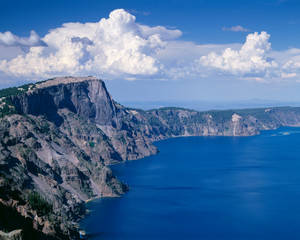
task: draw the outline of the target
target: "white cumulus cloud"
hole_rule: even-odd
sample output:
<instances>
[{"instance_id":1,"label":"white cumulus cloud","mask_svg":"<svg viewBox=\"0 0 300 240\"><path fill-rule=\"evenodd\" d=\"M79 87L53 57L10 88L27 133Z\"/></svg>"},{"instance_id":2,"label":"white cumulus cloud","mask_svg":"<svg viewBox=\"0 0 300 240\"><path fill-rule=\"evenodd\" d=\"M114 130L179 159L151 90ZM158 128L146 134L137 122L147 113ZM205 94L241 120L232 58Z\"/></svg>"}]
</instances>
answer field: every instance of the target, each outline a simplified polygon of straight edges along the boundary
<instances>
[{"instance_id":1,"label":"white cumulus cloud","mask_svg":"<svg viewBox=\"0 0 300 240\"><path fill-rule=\"evenodd\" d=\"M271 46L269 39L270 35L263 31L259 35L257 32L248 35L245 44L238 50L234 50L230 48L227 48L220 53L212 52L206 56L202 56L199 61L203 66L208 67L212 67L218 69L227 71L237 75L241 74L258 73L263 73L268 69L278 66L274 60L270 60L266 57L266 53L270 50Z\"/></svg>"},{"instance_id":2,"label":"white cumulus cloud","mask_svg":"<svg viewBox=\"0 0 300 240\"><path fill-rule=\"evenodd\" d=\"M192 42L180 40L182 32L176 29L169 29L163 26L156 26L152 27L140 24L136 21L136 17L122 9L118 9L111 12L108 18L103 18L98 22L91 22L81 23L77 22L65 23L60 27L50 30L45 36L39 37L33 30L28 37L19 37L9 32L0 33L0 74L2 79L13 78L41 79L61 75L95 75L105 79L120 79L133 80L142 79L175 80L198 79L210 77L241 80L240 79L263 82L280 81L298 81L300 74L300 49L294 48L283 51L274 51L269 41L270 35L265 32L248 34L245 43L219 44L207 44L203 45ZM223 29L230 31L250 31L240 25Z\"/></svg>"},{"instance_id":3,"label":"white cumulus cloud","mask_svg":"<svg viewBox=\"0 0 300 240\"><path fill-rule=\"evenodd\" d=\"M143 36L144 37L148 37L154 34L159 34L160 38L163 40L172 40L178 38L182 35L182 32L179 30L169 30L162 26L151 27L144 25L140 25L140 30Z\"/></svg>"},{"instance_id":4,"label":"white cumulus cloud","mask_svg":"<svg viewBox=\"0 0 300 240\"><path fill-rule=\"evenodd\" d=\"M30 47L29 51L10 60L5 60L0 61L0 70L9 75L22 76L38 76L42 77L51 76L59 74L94 74L111 78L120 76L135 75L151 75L156 74L164 67L154 56L157 51L166 45L165 41L179 37L182 33L178 30L169 30L162 26L150 27L138 24L135 17L122 9L118 9L111 12L108 19L104 18L95 23L65 23L61 27L51 30L40 40L33 31L28 39L20 38L8 32L0 35L0 43L10 46L18 44L22 44Z\"/></svg>"},{"instance_id":5,"label":"white cumulus cloud","mask_svg":"<svg viewBox=\"0 0 300 240\"><path fill-rule=\"evenodd\" d=\"M19 37L13 34L9 31L2 33L0 31L0 45L7 46L19 46L23 47L40 46L44 46L45 44L37 34L35 31L31 31L30 36L28 37Z\"/></svg>"},{"instance_id":6,"label":"white cumulus cloud","mask_svg":"<svg viewBox=\"0 0 300 240\"><path fill-rule=\"evenodd\" d=\"M283 67L283 69L287 69L294 70L298 69L299 71L300 67L300 55L292 58L288 61L287 61Z\"/></svg>"}]
</instances>

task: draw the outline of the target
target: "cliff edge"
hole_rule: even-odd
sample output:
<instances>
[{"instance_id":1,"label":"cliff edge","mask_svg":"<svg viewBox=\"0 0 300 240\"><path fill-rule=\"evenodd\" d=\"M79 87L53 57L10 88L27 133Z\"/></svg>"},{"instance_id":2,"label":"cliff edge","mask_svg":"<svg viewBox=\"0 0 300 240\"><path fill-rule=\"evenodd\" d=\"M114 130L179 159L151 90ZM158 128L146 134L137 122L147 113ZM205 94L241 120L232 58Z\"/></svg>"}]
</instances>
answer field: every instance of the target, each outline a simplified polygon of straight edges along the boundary
<instances>
[{"instance_id":1,"label":"cliff edge","mask_svg":"<svg viewBox=\"0 0 300 240\"><path fill-rule=\"evenodd\" d=\"M44 239L76 239L76 222L86 214L84 203L89 199L101 197L113 197L120 196L128 190L128 186L114 177L108 166L124 161L138 159L157 153L157 149L152 145L153 141L178 136L200 136L205 135L228 136L248 136L258 134L261 130L274 129L280 126L300 126L300 108L287 108L255 109L201 112L179 108L164 108L147 111L126 108L114 101L108 92L103 81L92 77L62 77L34 84L29 84L16 88L0 90L0 207L1 211L0 224L0 230L8 232L22 228L23 239ZM9 215L14 216L10 221L5 220Z\"/></svg>"}]
</instances>

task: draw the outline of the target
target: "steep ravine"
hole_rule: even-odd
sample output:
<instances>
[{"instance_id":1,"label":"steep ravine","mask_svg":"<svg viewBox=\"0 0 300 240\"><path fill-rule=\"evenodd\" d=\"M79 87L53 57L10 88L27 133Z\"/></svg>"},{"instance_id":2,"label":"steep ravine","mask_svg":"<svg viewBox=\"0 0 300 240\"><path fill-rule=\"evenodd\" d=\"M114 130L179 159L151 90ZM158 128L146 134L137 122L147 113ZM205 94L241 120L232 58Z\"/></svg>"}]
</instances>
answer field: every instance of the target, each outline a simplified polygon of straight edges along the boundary
<instances>
[{"instance_id":1,"label":"steep ravine","mask_svg":"<svg viewBox=\"0 0 300 240\"><path fill-rule=\"evenodd\" d=\"M147 111L126 108L115 102L108 92L103 81L92 77L84 78L65 77L57 78L30 86L25 90L20 89L17 93L1 99L0 106L1 113L0 126L0 207L8 215L14 213L16 221L5 221L1 214L0 225L0 230L8 232L16 229L23 228L23 239L75 239L76 233L75 222L85 215L84 201L92 198L120 196L128 190L128 186L124 183L119 182L113 175L108 165L128 160L133 160L156 154L158 150L152 145L152 141L178 136L194 136L207 135L230 136L248 136L258 134L260 130L273 129L282 126L300 126L300 108L288 108L256 109L201 112L178 108L165 108Z\"/></svg>"}]
</instances>

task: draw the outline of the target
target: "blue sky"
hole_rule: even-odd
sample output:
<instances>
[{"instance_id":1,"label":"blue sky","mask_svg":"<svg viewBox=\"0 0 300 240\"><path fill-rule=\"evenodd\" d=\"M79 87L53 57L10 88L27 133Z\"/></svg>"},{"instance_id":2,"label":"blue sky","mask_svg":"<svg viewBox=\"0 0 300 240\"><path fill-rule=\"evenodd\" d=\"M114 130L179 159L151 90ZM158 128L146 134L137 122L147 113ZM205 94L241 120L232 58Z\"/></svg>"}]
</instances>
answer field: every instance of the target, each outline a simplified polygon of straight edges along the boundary
<instances>
[{"instance_id":1,"label":"blue sky","mask_svg":"<svg viewBox=\"0 0 300 240\"><path fill-rule=\"evenodd\" d=\"M138 19L138 22L152 26L162 25L168 27L175 27L184 32L182 39L189 41L195 41L199 43L233 43L238 42L242 43L245 39L246 34L234 34L222 31L222 27L229 27L239 25L244 26L253 31L266 31L272 34L272 46L278 50L282 50L292 47L300 47L299 35L300 17L299 13L300 5L300 1L296 0L265 0L261 1L253 0L230 0L225 1L217 0L163 0L159 1L151 0L68 0L45 0L41 1L31 0L27 1L15 0L1 0L0 5L0 18L1 22L0 29L1 32L10 31L19 36L27 36L31 30L35 30L39 35L43 36L51 29L56 28L67 22L95 22L104 17L108 17L109 13L114 10L120 8L131 11Z\"/></svg>"},{"instance_id":2,"label":"blue sky","mask_svg":"<svg viewBox=\"0 0 300 240\"><path fill-rule=\"evenodd\" d=\"M0 88L56 76L71 75L94 75L105 80L113 96L119 101L182 100L242 100L255 98L294 101L300 101L300 39L300 1L294 0L233 1L201 0L168 0L155 1L129 0L125 1L119 0L62 0L24 1L0 0Z\"/></svg>"}]
</instances>

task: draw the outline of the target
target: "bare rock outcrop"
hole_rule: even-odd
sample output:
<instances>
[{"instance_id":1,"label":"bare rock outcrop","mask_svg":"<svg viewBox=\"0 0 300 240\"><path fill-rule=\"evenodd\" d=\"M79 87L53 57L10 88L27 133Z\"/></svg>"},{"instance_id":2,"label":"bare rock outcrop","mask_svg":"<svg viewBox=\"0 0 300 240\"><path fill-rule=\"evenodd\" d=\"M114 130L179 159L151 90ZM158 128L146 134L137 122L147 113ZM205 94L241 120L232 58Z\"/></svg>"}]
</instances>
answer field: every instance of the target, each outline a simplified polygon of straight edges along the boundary
<instances>
[{"instance_id":1,"label":"bare rock outcrop","mask_svg":"<svg viewBox=\"0 0 300 240\"><path fill-rule=\"evenodd\" d=\"M103 81L92 77L83 78L69 77L64 77L33 84L23 90L4 98L0 108L0 206L1 210L0 229L12 230L24 227L24 236L31 234L33 239L42 239L41 235L49 239L74 239L76 235L75 223L86 214L84 204L87 200L100 197L113 197L120 196L128 190L128 186L115 178L109 168L109 164L116 164L123 161L139 159L159 152L152 143L157 140L178 136L201 136L205 135L228 136L249 136L257 134L262 130L273 129L283 126L300 126L300 108L282 108L254 109L200 112L181 108L164 108L147 111L126 108L114 101L108 92ZM5 221L1 218L5 215L13 214L15 221Z\"/></svg>"}]
</instances>

